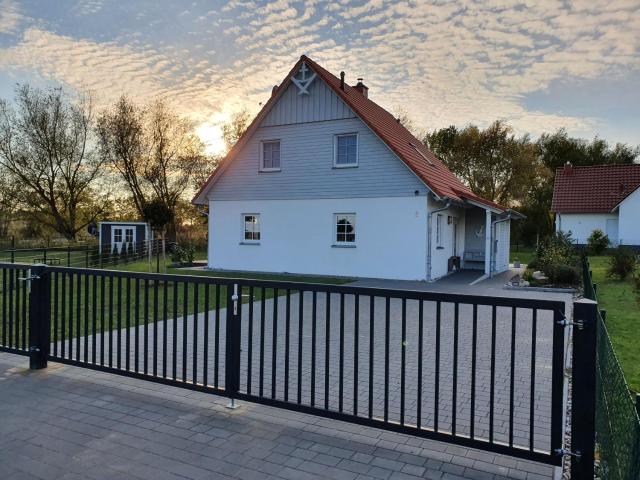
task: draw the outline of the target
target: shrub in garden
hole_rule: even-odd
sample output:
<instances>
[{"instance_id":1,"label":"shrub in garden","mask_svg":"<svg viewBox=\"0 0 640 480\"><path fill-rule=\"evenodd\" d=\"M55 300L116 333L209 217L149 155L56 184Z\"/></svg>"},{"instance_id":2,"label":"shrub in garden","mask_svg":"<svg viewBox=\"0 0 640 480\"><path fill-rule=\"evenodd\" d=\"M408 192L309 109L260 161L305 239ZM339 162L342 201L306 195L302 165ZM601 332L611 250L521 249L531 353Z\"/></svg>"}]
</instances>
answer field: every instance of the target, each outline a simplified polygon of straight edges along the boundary
<instances>
[{"instance_id":1,"label":"shrub in garden","mask_svg":"<svg viewBox=\"0 0 640 480\"><path fill-rule=\"evenodd\" d=\"M607 272L608 276L617 278L621 280L624 280L633 273L636 267L637 261L635 253L631 249L624 247L618 247L614 251L609 260L609 264Z\"/></svg>"},{"instance_id":2,"label":"shrub in garden","mask_svg":"<svg viewBox=\"0 0 640 480\"><path fill-rule=\"evenodd\" d=\"M587 248L589 253L593 255L601 255L606 249L610 245L610 241L607 235L603 231L599 229L595 229L588 238L587 243Z\"/></svg>"},{"instance_id":3,"label":"shrub in garden","mask_svg":"<svg viewBox=\"0 0 640 480\"><path fill-rule=\"evenodd\" d=\"M576 286L580 284L581 277L581 273L579 269L571 265L561 264L553 266L548 272L545 272L551 281L551 282L555 284Z\"/></svg>"},{"instance_id":4,"label":"shrub in garden","mask_svg":"<svg viewBox=\"0 0 640 480\"><path fill-rule=\"evenodd\" d=\"M545 273L549 277L551 270L560 265L576 265L577 261L576 256L576 251L571 239L571 233L556 232L540 242L536 250L536 256L534 262L535 266Z\"/></svg>"}]
</instances>

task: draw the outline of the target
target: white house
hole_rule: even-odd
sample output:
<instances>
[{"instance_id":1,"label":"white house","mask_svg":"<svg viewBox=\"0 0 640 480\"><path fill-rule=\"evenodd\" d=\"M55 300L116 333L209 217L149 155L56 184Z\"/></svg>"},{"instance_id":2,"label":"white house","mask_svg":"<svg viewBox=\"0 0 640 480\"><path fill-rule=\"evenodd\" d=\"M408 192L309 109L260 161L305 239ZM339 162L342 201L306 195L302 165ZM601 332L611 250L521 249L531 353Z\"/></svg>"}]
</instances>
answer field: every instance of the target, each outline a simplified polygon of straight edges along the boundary
<instances>
[{"instance_id":1,"label":"white house","mask_svg":"<svg viewBox=\"0 0 640 480\"><path fill-rule=\"evenodd\" d=\"M368 98L368 89L361 80L353 87L345 83L344 73L338 78L307 57L302 56L253 121L245 133L194 198L194 203L209 206L208 266L214 269L420 280L433 280L459 268L479 269L488 274L508 269L510 219L519 214L475 195L446 168L443 163L389 113Z\"/></svg>"},{"instance_id":2,"label":"white house","mask_svg":"<svg viewBox=\"0 0 640 480\"><path fill-rule=\"evenodd\" d=\"M556 231L571 232L572 238L577 244L586 244L588 238L594 230L598 229L606 233L613 245L623 244L633 246L640 246L640 164L618 165L606 165L579 167L568 164L556 171L552 209L556 216Z\"/></svg>"}]
</instances>

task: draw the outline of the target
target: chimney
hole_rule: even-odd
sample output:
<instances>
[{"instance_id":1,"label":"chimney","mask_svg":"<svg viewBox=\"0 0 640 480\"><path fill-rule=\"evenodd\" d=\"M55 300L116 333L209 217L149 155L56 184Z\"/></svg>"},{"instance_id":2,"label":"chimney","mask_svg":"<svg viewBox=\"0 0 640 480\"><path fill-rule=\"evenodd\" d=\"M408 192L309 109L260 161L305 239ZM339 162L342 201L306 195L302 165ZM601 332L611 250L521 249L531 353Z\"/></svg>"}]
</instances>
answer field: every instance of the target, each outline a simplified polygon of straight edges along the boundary
<instances>
[{"instance_id":1,"label":"chimney","mask_svg":"<svg viewBox=\"0 0 640 480\"><path fill-rule=\"evenodd\" d=\"M573 171L573 166L571 162L569 161L567 161L564 166L564 170L567 175L571 175Z\"/></svg>"},{"instance_id":2,"label":"chimney","mask_svg":"<svg viewBox=\"0 0 640 480\"><path fill-rule=\"evenodd\" d=\"M363 82L363 78L357 78L358 82L354 87L357 91L361 93L365 98L368 98L368 88Z\"/></svg>"},{"instance_id":3,"label":"chimney","mask_svg":"<svg viewBox=\"0 0 640 480\"><path fill-rule=\"evenodd\" d=\"M342 71L340 73L340 89L344 91L345 81L345 73L346 72Z\"/></svg>"},{"instance_id":4,"label":"chimney","mask_svg":"<svg viewBox=\"0 0 640 480\"><path fill-rule=\"evenodd\" d=\"M279 86L277 84L273 86L272 91L272 96L274 96L275 95L277 91Z\"/></svg>"}]
</instances>

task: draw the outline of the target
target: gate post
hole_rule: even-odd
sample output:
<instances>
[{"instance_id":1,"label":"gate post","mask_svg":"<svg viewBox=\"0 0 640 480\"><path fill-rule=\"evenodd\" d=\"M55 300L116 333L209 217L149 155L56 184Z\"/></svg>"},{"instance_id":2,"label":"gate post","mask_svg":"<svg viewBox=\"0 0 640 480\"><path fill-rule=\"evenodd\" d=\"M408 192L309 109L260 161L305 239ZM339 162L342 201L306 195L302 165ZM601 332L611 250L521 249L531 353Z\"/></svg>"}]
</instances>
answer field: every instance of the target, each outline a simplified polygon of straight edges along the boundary
<instances>
[{"instance_id":1,"label":"gate post","mask_svg":"<svg viewBox=\"0 0 640 480\"><path fill-rule=\"evenodd\" d=\"M230 400L228 408L236 408L235 399L239 390L240 384L240 361L241 339L241 286L236 283L227 285L226 306L226 343L225 366L225 391Z\"/></svg>"},{"instance_id":2,"label":"gate post","mask_svg":"<svg viewBox=\"0 0 640 480\"><path fill-rule=\"evenodd\" d=\"M571 458L571 468L572 478L589 479L594 478L595 418L596 394L596 364L597 326L597 302L584 298L574 302L573 321L572 389L571 438L571 449L573 454Z\"/></svg>"},{"instance_id":3,"label":"gate post","mask_svg":"<svg viewBox=\"0 0 640 480\"><path fill-rule=\"evenodd\" d=\"M30 284L29 307L29 342L30 370L47 368L47 359L49 351L50 309L50 283L46 265L36 265L30 268L30 276L26 279Z\"/></svg>"}]
</instances>

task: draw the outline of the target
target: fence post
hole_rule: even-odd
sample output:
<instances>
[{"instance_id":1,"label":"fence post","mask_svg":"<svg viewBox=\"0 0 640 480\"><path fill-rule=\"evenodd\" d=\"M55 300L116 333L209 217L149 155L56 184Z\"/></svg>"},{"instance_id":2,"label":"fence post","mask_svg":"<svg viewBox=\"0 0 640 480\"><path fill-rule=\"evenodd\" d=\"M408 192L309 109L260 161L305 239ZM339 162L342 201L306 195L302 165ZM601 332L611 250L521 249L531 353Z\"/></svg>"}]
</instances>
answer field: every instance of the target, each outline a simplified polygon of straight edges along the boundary
<instances>
[{"instance_id":1,"label":"fence post","mask_svg":"<svg viewBox=\"0 0 640 480\"><path fill-rule=\"evenodd\" d=\"M594 478L595 420L596 388L596 355L597 323L597 302L584 298L574 302L574 325L573 330L572 385L571 440L571 449L573 453L580 455L571 457L571 468L572 478L589 479Z\"/></svg>"},{"instance_id":2,"label":"fence post","mask_svg":"<svg viewBox=\"0 0 640 480\"><path fill-rule=\"evenodd\" d=\"M47 368L47 359L49 351L50 307L50 284L46 265L35 265L30 270L30 276L27 280L30 284L29 311L29 342L30 370Z\"/></svg>"},{"instance_id":3,"label":"fence post","mask_svg":"<svg viewBox=\"0 0 640 480\"><path fill-rule=\"evenodd\" d=\"M88 245L85 245L85 268L88 268L89 266L89 249Z\"/></svg>"},{"instance_id":4,"label":"fence post","mask_svg":"<svg viewBox=\"0 0 640 480\"><path fill-rule=\"evenodd\" d=\"M67 250L67 267L70 267L71 265L71 249L70 245L68 245Z\"/></svg>"},{"instance_id":5,"label":"fence post","mask_svg":"<svg viewBox=\"0 0 640 480\"><path fill-rule=\"evenodd\" d=\"M241 288L236 282L232 285L227 285L226 306L226 344L225 379L225 391L230 400L228 408L236 408L235 399L239 390L240 382L240 360L241 338Z\"/></svg>"}]
</instances>

